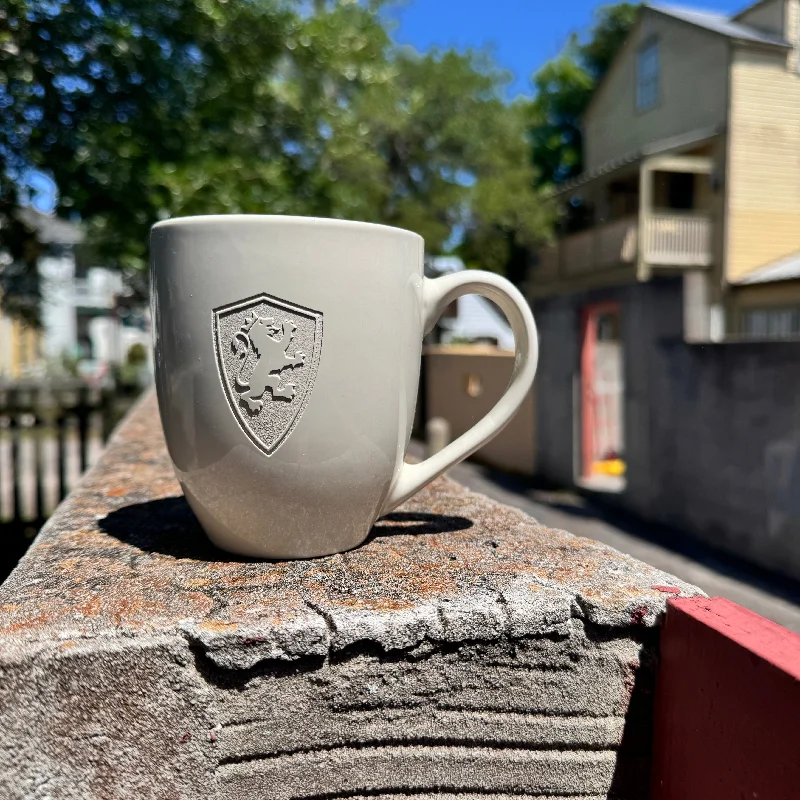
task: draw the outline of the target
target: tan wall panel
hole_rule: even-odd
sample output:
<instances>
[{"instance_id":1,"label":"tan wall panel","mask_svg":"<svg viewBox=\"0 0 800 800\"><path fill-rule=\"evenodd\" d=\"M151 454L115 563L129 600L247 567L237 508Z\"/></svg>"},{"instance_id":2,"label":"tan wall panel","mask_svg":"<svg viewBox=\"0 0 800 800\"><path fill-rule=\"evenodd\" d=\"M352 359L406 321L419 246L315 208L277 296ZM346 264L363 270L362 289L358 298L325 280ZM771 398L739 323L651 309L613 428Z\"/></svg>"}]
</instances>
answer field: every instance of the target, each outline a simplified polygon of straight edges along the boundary
<instances>
[{"instance_id":1,"label":"tan wall panel","mask_svg":"<svg viewBox=\"0 0 800 800\"><path fill-rule=\"evenodd\" d=\"M759 268L791 254L800 249L800 210L788 212L740 209L731 211L729 219L729 251L727 275L729 280L735 280Z\"/></svg>"},{"instance_id":2,"label":"tan wall panel","mask_svg":"<svg viewBox=\"0 0 800 800\"><path fill-rule=\"evenodd\" d=\"M465 346L451 348L441 346L426 349L427 418L442 417L450 423L452 439L462 434L488 413L504 392L509 382L514 362L514 354L483 347L474 349L474 354ZM531 391L514 418L502 432L476 454L480 460L498 468L525 474L532 474L534 469L535 430L533 396ZM470 380L474 388L478 384L483 391L476 397L471 397L467 390Z\"/></svg>"},{"instance_id":3,"label":"tan wall panel","mask_svg":"<svg viewBox=\"0 0 800 800\"><path fill-rule=\"evenodd\" d=\"M14 339L13 320L0 312L0 377L10 377L12 373L14 364Z\"/></svg>"},{"instance_id":4,"label":"tan wall panel","mask_svg":"<svg viewBox=\"0 0 800 800\"><path fill-rule=\"evenodd\" d=\"M771 283L747 285L737 288L733 294L732 299L735 307L743 310L750 308L775 308L800 307L800 280L789 280Z\"/></svg>"}]
</instances>

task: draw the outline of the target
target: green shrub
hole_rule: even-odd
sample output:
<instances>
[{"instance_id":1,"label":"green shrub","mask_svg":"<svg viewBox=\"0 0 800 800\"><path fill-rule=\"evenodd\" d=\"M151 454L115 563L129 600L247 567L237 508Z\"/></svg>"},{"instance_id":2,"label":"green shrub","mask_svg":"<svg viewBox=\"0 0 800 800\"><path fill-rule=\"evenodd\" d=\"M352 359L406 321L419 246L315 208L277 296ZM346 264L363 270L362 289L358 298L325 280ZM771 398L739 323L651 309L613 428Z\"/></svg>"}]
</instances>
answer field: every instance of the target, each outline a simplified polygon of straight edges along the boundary
<instances>
[{"instance_id":1,"label":"green shrub","mask_svg":"<svg viewBox=\"0 0 800 800\"><path fill-rule=\"evenodd\" d=\"M145 346L140 343L134 343L129 349L127 355L127 364L133 366L139 366L146 363L147 359L147 352Z\"/></svg>"}]
</instances>

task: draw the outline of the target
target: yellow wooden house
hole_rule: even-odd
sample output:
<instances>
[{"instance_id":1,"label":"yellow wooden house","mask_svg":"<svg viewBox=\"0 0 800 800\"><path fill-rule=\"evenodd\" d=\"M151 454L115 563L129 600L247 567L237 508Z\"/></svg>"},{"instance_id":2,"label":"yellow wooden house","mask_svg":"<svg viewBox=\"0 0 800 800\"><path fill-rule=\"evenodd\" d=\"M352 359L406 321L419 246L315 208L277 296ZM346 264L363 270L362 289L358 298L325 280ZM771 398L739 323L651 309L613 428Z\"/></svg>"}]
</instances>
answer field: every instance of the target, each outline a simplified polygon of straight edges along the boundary
<instances>
[{"instance_id":1,"label":"yellow wooden house","mask_svg":"<svg viewBox=\"0 0 800 800\"><path fill-rule=\"evenodd\" d=\"M583 120L585 173L558 188L556 197L563 213L555 240L540 251L528 290L532 300L679 275L683 282L684 334L689 341L800 336L800 0L761 0L732 17L671 5L646 5L611 68L597 90Z\"/></svg>"},{"instance_id":2,"label":"yellow wooden house","mask_svg":"<svg viewBox=\"0 0 800 800\"><path fill-rule=\"evenodd\" d=\"M41 361L42 353L42 335L40 331L18 320L12 318L0 311L0 379L6 378L15 379L23 376Z\"/></svg>"}]
</instances>

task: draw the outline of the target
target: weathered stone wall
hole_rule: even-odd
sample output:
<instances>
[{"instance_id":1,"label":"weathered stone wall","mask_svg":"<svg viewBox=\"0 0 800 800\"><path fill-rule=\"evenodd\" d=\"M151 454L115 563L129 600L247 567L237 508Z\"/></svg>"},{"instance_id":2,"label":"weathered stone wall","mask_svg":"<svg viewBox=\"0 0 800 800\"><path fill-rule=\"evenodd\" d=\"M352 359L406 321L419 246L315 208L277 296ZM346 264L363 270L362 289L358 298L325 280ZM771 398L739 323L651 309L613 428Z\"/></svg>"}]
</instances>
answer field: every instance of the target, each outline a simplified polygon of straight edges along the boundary
<instances>
[{"instance_id":1,"label":"weathered stone wall","mask_svg":"<svg viewBox=\"0 0 800 800\"><path fill-rule=\"evenodd\" d=\"M545 528L527 516L441 479L377 525L367 544L349 553L308 561L262 562L233 557L210 546L175 484L151 399L125 424L100 462L52 519L0 592L0 796L5 800L233 800L258 798L430 797L631 798L645 798L650 775L653 684L660 623L668 596L699 594L691 586L597 543Z\"/></svg>"},{"instance_id":2,"label":"weathered stone wall","mask_svg":"<svg viewBox=\"0 0 800 800\"><path fill-rule=\"evenodd\" d=\"M534 309L542 338L542 355L536 388L538 463L540 474L567 485L574 481L580 440L579 323L582 306L610 298L621 302L625 393L625 457L628 467L626 491L615 500L646 519L678 527L709 543L772 569L800 579L800 402L800 345L793 343L686 344L682 338L681 282L675 279L537 302Z\"/></svg>"},{"instance_id":3,"label":"weathered stone wall","mask_svg":"<svg viewBox=\"0 0 800 800\"><path fill-rule=\"evenodd\" d=\"M647 718L631 723L625 736L625 718L630 696L620 689L641 669L642 646L651 658L654 639L648 645L623 637L588 636L579 624L560 633L492 642L433 646L427 644L387 656L380 648L361 646L326 662L303 660L290 669L268 663L235 677L212 670L221 686L216 698L221 724L217 778L222 798L349 797L359 792L404 796L409 792L436 795L438 786L458 795L477 793L605 797L611 785L631 797L648 782L651 743Z\"/></svg>"}]
</instances>

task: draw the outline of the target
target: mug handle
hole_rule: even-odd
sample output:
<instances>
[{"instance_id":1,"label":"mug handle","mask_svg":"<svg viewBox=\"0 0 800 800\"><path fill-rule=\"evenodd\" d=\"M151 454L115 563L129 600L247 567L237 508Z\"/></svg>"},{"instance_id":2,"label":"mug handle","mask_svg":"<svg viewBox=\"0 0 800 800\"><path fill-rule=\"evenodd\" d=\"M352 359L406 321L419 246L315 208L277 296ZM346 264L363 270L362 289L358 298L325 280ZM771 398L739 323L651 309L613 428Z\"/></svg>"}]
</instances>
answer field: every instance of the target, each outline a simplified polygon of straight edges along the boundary
<instances>
[{"instance_id":1,"label":"mug handle","mask_svg":"<svg viewBox=\"0 0 800 800\"><path fill-rule=\"evenodd\" d=\"M424 278L422 315L425 335L431 330L446 307L459 296L475 293L495 302L507 317L515 337L515 362L510 382L504 394L488 414L471 428L436 454L417 464L403 463L381 508L380 515L387 514L441 474L476 451L503 429L510 421L524 400L533 383L538 360L538 338L533 316L528 304L522 295L508 280L489 272L470 270L433 279Z\"/></svg>"}]
</instances>

